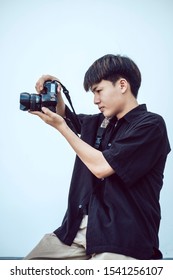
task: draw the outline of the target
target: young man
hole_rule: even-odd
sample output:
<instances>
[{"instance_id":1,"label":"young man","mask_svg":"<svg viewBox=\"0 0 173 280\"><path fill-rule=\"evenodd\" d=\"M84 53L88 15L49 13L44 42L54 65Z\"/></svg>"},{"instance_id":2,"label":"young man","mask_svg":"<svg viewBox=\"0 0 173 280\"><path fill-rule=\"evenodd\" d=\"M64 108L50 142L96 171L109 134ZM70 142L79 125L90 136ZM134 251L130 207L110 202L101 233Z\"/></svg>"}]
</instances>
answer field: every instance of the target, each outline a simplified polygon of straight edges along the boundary
<instances>
[{"instance_id":1,"label":"young man","mask_svg":"<svg viewBox=\"0 0 173 280\"><path fill-rule=\"evenodd\" d=\"M92 90L94 97L94 102L101 113L94 115L78 115L80 126L77 131L81 135L80 139L67 124L65 118L69 118L74 125L74 115L64 103L60 91L60 86L58 89L59 101L57 105L57 114L46 108L42 108L42 112L32 112L63 135L77 154L69 192L68 208L61 226L51 234L47 234L25 259L157 259L162 258L162 254L159 250L158 234L160 221L160 212L159 197L163 182L163 174L167 156L170 151L170 147L165 124L161 116L147 111L146 105L138 105L137 96L141 81L141 75L137 66L130 58L118 55L105 55L93 63L86 73L84 80L84 87L86 91ZM48 80L57 80L56 77L47 75L41 77L35 85L38 92L42 91L44 82Z\"/></svg>"}]
</instances>

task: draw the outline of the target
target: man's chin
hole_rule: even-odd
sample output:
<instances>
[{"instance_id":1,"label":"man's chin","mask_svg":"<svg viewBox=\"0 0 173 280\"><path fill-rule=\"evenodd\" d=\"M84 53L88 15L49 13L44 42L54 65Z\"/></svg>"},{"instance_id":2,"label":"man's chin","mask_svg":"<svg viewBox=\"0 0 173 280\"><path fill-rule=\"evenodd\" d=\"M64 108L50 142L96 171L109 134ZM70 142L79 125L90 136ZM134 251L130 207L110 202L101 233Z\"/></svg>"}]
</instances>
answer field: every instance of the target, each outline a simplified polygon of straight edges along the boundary
<instances>
[{"instance_id":1,"label":"man's chin","mask_svg":"<svg viewBox=\"0 0 173 280\"><path fill-rule=\"evenodd\" d=\"M104 112L101 114L103 114L105 118L112 118L114 116L108 113Z\"/></svg>"}]
</instances>

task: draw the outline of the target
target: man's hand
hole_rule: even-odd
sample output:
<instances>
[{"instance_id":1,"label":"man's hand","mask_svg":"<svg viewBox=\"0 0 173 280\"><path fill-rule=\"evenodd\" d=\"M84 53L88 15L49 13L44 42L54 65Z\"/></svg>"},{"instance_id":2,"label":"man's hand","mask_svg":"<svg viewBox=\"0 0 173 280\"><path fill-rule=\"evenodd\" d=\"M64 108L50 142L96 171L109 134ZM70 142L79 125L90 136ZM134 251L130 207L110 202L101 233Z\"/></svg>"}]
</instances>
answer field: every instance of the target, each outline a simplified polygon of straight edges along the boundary
<instances>
[{"instance_id":1,"label":"man's hand","mask_svg":"<svg viewBox=\"0 0 173 280\"><path fill-rule=\"evenodd\" d=\"M55 81L53 80L59 81L59 79L54 76L48 75L42 75L38 80L36 83L35 88L38 93L39 93L43 90L44 86L44 83L47 81ZM58 83L57 93L60 93L61 89L60 83L59 85Z\"/></svg>"},{"instance_id":2,"label":"man's hand","mask_svg":"<svg viewBox=\"0 0 173 280\"><path fill-rule=\"evenodd\" d=\"M42 93L40 92L42 91L44 87L44 83L49 80L52 81L57 80L55 81L59 81L60 80L56 77L51 75L42 75L38 80L36 83L35 88L38 93ZM61 92L61 86L59 83L57 89L58 98L58 102L56 107L56 111L60 116L65 117L65 104L62 97Z\"/></svg>"},{"instance_id":3,"label":"man's hand","mask_svg":"<svg viewBox=\"0 0 173 280\"><path fill-rule=\"evenodd\" d=\"M66 124L65 120L59 115L57 113L53 113L52 111L45 107L42 107L42 112L38 111L29 111L31 114L39 116L44 122L52 126L58 130L59 131L61 131L62 126L65 126Z\"/></svg>"}]
</instances>

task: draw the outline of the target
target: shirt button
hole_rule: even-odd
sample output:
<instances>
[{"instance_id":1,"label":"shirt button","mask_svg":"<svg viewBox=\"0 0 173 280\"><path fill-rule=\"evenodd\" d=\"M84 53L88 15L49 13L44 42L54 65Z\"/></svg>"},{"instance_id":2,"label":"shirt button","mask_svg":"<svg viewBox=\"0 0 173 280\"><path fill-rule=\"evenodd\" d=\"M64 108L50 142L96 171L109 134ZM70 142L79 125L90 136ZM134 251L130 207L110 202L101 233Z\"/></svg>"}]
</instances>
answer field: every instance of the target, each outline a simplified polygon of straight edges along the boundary
<instances>
[{"instance_id":1,"label":"shirt button","mask_svg":"<svg viewBox=\"0 0 173 280\"><path fill-rule=\"evenodd\" d=\"M82 204L81 203L78 207L80 210L82 208Z\"/></svg>"},{"instance_id":2,"label":"shirt button","mask_svg":"<svg viewBox=\"0 0 173 280\"><path fill-rule=\"evenodd\" d=\"M112 146L111 145L111 143L108 143L108 147Z\"/></svg>"},{"instance_id":3,"label":"shirt button","mask_svg":"<svg viewBox=\"0 0 173 280\"><path fill-rule=\"evenodd\" d=\"M104 178L101 178L101 181L104 181Z\"/></svg>"}]
</instances>

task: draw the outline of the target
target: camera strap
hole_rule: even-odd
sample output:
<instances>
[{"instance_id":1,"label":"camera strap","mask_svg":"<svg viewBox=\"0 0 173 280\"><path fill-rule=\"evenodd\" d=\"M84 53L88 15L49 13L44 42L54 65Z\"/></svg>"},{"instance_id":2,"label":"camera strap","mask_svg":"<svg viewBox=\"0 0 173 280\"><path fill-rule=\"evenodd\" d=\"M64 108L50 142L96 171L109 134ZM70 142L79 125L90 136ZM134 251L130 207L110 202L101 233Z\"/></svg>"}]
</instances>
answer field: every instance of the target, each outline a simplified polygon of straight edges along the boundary
<instances>
[{"instance_id":1,"label":"camera strap","mask_svg":"<svg viewBox=\"0 0 173 280\"><path fill-rule=\"evenodd\" d=\"M76 130L80 130L80 123L77 115L73 106L69 92L63 84L57 80L54 80L54 82L56 82L60 84L62 88L63 92L67 99L71 107L75 117L74 119L76 128L78 129Z\"/></svg>"},{"instance_id":2,"label":"camera strap","mask_svg":"<svg viewBox=\"0 0 173 280\"><path fill-rule=\"evenodd\" d=\"M108 125L110 121L110 118L104 118L102 122L98 128L96 136L95 145L93 146L97 149L99 149L101 144L102 139L106 128Z\"/></svg>"}]
</instances>

